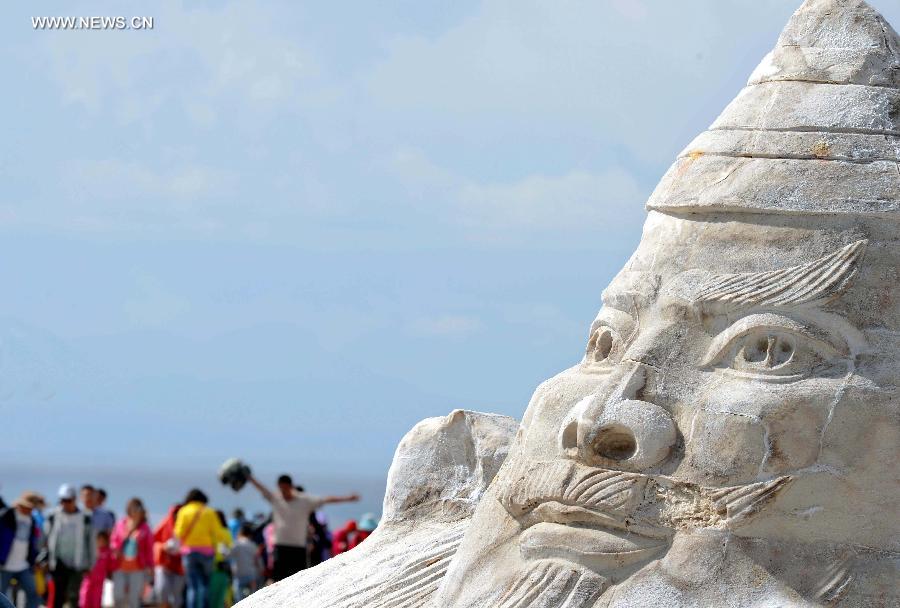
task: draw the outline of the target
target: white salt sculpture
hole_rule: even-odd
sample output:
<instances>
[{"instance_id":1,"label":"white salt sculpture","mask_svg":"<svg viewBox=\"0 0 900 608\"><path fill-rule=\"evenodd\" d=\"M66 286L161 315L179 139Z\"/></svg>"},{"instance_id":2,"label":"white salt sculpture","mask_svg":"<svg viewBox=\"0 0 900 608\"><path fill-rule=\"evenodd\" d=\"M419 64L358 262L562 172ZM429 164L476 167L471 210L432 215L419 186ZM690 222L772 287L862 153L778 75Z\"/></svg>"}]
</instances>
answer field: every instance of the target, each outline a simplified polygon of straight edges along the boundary
<instances>
[{"instance_id":1,"label":"white salt sculpture","mask_svg":"<svg viewBox=\"0 0 900 608\"><path fill-rule=\"evenodd\" d=\"M879 14L861 0L807 0L744 89L715 122L682 153L648 201L648 218L637 251L607 289L581 362L539 386L516 433L508 420L465 412L421 424L401 443L389 480L385 526L357 550L250 597L242 607L337 608L578 608L900 606L900 177L900 38Z\"/></svg>"}]
</instances>

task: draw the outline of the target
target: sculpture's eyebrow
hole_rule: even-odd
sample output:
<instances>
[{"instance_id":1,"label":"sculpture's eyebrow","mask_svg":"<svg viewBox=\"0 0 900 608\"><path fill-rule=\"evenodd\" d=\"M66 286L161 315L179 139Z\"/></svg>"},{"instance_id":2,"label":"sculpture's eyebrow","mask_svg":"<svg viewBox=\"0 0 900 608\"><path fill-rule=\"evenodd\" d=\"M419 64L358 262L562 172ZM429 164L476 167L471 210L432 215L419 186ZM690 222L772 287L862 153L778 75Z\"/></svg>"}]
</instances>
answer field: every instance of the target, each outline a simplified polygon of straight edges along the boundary
<instances>
[{"instance_id":1,"label":"sculpture's eyebrow","mask_svg":"<svg viewBox=\"0 0 900 608\"><path fill-rule=\"evenodd\" d=\"M828 255L805 264L767 272L726 274L712 276L701 283L690 299L691 305L705 312L721 312L752 307L772 307L809 306L823 303L841 294L849 285L857 271L868 241L861 240Z\"/></svg>"}]
</instances>

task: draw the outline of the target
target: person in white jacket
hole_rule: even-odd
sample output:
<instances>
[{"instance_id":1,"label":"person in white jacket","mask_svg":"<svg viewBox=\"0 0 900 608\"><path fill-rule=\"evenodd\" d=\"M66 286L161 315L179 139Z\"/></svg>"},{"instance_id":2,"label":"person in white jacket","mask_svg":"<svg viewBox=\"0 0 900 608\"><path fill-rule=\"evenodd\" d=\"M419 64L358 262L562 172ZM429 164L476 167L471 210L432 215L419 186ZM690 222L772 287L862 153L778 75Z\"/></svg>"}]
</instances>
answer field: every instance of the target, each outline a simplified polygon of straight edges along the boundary
<instances>
[{"instance_id":1,"label":"person in white jacket","mask_svg":"<svg viewBox=\"0 0 900 608\"><path fill-rule=\"evenodd\" d=\"M83 575L93 564L95 552L91 514L80 511L76 503L76 489L68 484L63 484L59 490L59 506L48 515L45 523L47 559L49 568L55 587L54 608L62 608L67 601L73 607L77 606L79 590Z\"/></svg>"}]
</instances>

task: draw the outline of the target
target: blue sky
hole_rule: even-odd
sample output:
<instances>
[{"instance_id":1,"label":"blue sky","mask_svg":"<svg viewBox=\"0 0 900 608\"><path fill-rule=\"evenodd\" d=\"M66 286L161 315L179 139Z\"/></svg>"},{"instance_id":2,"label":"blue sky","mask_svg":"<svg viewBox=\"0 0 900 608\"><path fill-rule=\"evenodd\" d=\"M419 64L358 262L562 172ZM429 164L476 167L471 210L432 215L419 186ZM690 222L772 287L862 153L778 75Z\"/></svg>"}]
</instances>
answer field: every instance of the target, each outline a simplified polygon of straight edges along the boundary
<instances>
[{"instance_id":1,"label":"blue sky","mask_svg":"<svg viewBox=\"0 0 900 608\"><path fill-rule=\"evenodd\" d=\"M645 200L677 152L710 123L743 84L799 2L780 0L583 0L386 1L380 2L307 2L11 3L0 23L3 67L0 221L0 409L4 419L0 458L5 465L211 470L226 457L240 454L265 470L383 476L398 440L417 420L463 407L520 416L535 385L579 360L601 291L638 242ZM141 15L155 18L153 31L33 31L33 15ZM900 5L882 0L872 3L898 24Z\"/></svg>"}]
</instances>

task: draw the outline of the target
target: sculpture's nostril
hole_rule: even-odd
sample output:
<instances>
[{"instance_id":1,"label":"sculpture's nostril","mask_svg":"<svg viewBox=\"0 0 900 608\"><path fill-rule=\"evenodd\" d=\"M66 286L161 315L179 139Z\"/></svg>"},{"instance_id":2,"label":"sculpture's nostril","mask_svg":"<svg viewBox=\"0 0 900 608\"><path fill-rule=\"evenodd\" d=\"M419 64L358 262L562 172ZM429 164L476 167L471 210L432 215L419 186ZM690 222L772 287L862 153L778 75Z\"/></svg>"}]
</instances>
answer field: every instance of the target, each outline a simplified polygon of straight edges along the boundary
<instances>
[{"instance_id":1,"label":"sculpture's nostril","mask_svg":"<svg viewBox=\"0 0 900 608\"><path fill-rule=\"evenodd\" d=\"M561 444L563 450L573 449L577 447L578 439L578 420L569 420L564 423L560 436Z\"/></svg>"},{"instance_id":2,"label":"sculpture's nostril","mask_svg":"<svg viewBox=\"0 0 900 608\"><path fill-rule=\"evenodd\" d=\"M628 428L618 425L611 425L600 430L593 442L593 450L598 456L612 460L618 461L625 460L632 457L637 451L637 442L635 436Z\"/></svg>"},{"instance_id":3,"label":"sculpture's nostril","mask_svg":"<svg viewBox=\"0 0 900 608\"><path fill-rule=\"evenodd\" d=\"M633 471L643 471L660 463L668 457L676 441L677 433L674 421L668 411L652 403L638 400L603 401L590 397L579 402L563 422L560 434L561 446L567 456L580 459L589 465Z\"/></svg>"}]
</instances>

